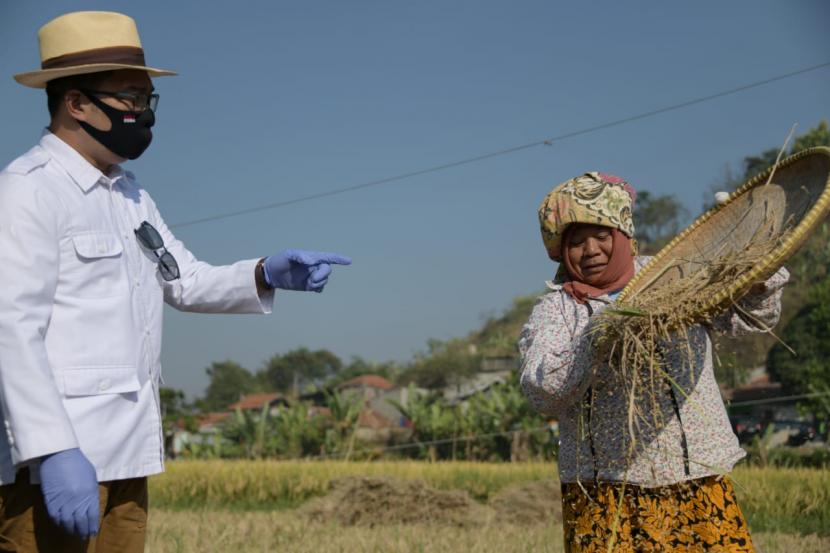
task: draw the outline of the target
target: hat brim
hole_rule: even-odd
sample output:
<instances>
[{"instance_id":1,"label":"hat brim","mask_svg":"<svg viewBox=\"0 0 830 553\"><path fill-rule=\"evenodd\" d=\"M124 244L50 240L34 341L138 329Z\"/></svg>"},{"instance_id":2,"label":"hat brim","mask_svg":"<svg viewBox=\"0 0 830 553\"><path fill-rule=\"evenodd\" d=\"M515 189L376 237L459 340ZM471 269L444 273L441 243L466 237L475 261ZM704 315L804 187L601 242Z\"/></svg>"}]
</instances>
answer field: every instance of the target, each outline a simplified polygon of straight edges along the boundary
<instances>
[{"instance_id":1,"label":"hat brim","mask_svg":"<svg viewBox=\"0 0 830 553\"><path fill-rule=\"evenodd\" d=\"M45 88L48 82L55 79L76 75L86 74L125 69L145 71L151 77L174 76L178 74L172 71L148 67L125 64L105 63L99 63L52 69L33 71L14 75L14 79L19 83L25 86L33 88Z\"/></svg>"}]
</instances>

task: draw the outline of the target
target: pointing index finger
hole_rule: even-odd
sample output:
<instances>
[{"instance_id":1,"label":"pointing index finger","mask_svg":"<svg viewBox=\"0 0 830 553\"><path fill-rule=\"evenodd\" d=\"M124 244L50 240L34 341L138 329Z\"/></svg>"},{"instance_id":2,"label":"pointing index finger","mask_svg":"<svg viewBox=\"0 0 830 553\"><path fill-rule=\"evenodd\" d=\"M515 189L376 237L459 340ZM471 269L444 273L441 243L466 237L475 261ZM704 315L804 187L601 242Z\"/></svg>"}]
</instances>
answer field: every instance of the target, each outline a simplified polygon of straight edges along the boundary
<instances>
[{"instance_id":1,"label":"pointing index finger","mask_svg":"<svg viewBox=\"0 0 830 553\"><path fill-rule=\"evenodd\" d=\"M335 253L322 252L317 255L317 263L325 263L341 265L350 265L352 262L351 258Z\"/></svg>"}]
</instances>

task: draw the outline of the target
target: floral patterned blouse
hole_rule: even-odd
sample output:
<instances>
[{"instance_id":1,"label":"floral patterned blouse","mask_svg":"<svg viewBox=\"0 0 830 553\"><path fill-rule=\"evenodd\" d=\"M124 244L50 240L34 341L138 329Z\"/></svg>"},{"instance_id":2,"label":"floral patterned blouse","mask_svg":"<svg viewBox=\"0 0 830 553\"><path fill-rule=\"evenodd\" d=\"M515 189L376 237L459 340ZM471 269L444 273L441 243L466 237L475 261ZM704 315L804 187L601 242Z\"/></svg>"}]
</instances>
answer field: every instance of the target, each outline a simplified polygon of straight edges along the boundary
<instances>
[{"instance_id":1,"label":"floral patterned blouse","mask_svg":"<svg viewBox=\"0 0 830 553\"><path fill-rule=\"evenodd\" d=\"M522 332L519 345L522 360L520 381L523 391L534 407L544 414L558 418L560 433L559 468L561 482L624 482L647 487L661 486L728 472L745 454L732 430L714 375L712 359L712 344L706 327L696 326L688 330L690 348L673 348L666 353L667 369L681 393L667 386L647 411L661 413L660 425L641 425L632 448L629 436L628 405L624 394L613 384L605 364L596 363L584 331L591 317L607 307L608 296L581 305L562 289L561 283L547 282L551 291L540 298ZM790 274L783 268L766 281L766 291L740 299L741 310L731 309L717 318L712 325L715 330L735 335L761 331L776 324L780 315L782 289ZM636 266L638 272L650 258L638 256Z\"/></svg>"}]
</instances>

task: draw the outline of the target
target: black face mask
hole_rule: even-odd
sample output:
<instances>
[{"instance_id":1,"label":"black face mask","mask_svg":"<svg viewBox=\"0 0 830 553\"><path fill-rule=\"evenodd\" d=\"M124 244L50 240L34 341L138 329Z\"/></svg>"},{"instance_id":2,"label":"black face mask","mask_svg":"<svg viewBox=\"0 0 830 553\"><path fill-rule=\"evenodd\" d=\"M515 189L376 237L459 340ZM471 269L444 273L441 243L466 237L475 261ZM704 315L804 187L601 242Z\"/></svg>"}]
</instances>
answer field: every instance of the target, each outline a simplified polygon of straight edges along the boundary
<instances>
[{"instance_id":1,"label":"black face mask","mask_svg":"<svg viewBox=\"0 0 830 553\"><path fill-rule=\"evenodd\" d=\"M155 122L153 110L147 109L141 112L122 111L110 106L99 99L92 93L85 93L92 103L104 112L111 122L111 129L107 131L99 130L83 121L78 121L82 128L96 140L112 152L120 157L132 160L138 158L152 142L152 133L151 128Z\"/></svg>"}]
</instances>

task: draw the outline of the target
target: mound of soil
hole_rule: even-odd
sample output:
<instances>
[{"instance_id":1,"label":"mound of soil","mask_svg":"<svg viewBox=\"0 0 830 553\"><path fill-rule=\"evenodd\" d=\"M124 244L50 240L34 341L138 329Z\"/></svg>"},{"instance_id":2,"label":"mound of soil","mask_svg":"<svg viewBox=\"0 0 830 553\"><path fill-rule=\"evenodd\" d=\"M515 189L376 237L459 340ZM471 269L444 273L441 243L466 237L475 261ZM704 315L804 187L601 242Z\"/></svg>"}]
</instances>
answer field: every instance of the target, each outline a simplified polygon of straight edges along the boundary
<instances>
[{"instance_id":1,"label":"mound of soil","mask_svg":"<svg viewBox=\"0 0 830 553\"><path fill-rule=\"evenodd\" d=\"M444 491L431 488L422 482L384 477L346 477L332 481L330 491L326 496L312 500L302 508L303 514L315 521L336 521L343 525L363 525L370 526L391 524L438 523L459 526L468 526L483 523L487 517L487 508L478 504L465 491Z\"/></svg>"},{"instance_id":2,"label":"mound of soil","mask_svg":"<svg viewBox=\"0 0 830 553\"><path fill-rule=\"evenodd\" d=\"M545 522L561 521L562 517L561 502L561 491L559 481L545 480L513 484L505 488L491 498L489 504L496 512L496 520L513 524L535 524Z\"/></svg>"}]
</instances>

